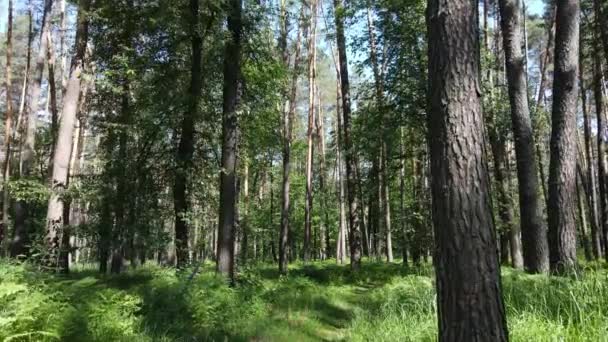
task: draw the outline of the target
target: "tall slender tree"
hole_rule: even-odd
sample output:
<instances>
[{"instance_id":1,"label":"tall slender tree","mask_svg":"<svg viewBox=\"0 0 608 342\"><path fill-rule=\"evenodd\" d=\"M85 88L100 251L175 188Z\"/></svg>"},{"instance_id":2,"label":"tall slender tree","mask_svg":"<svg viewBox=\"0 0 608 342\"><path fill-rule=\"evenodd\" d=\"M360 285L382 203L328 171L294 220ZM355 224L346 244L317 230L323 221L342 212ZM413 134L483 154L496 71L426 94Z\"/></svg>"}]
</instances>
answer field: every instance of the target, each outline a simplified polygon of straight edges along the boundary
<instances>
[{"instance_id":1,"label":"tall slender tree","mask_svg":"<svg viewBox=\"0 0 608 342\"><path fill-rule=\"evenodd\" d=\"M177 165L173 189L175 218L175 231L177 266L182 267L188 263L188 243L189 227L187 215L190 208L190 204L188 198L188 191L190 175L192 170L192 162L194 151L195 140L194 129L197 117L202 87L201 62L202 50L202 46L199 0L190 0L189 6L191 45L191 77L188 98L188 105L181 122L181 135L176 157Z\"/></svg>"},{"instance_id":2,"label":"tall slender tree","mask_svg":"<svg viewBox=\"0 0 608 342\"><path fill-rule=\"evenodd\" d=\"M53 0L45 0L44 5L42 21L42 26L39 38L39 51L36 59L34 72L32 81L29 87L28 105L24 144L21 152L20 169L20 176L27 177L31 176L34 159L34 152L36 140L37 118L39 107L40 93L46 59L48 39L47 35L51 27L51 19L54 2ZM13 239L11 243L11 255L15 256L26 252L27 239L28 233L26 220L28 213L27 202L18 200L15 204L15 217Z\"/></svg>"},{"instance_id":3,"label":"tall slender tree","mask_svg":"<svg viewBox=\"0 0 608 342\"><path fill-rule=\"evenodd\" d=\"M237 184L236 174L238 137L238 122L237 111L240 99L241 55L242 33L242 0L229 0L228 5L228 13L227 24L229 36L226 42L223 71L224 75L223 97L222 134L222 150L220 180L220 198L217 256L217 271L233 280L235 267L234 258L234 239L236 214Z\"/></svg>"},{"instance_id":4,"label":"tall slender tree","mask_svg":"<svg viewBox=\"0 0 608 342\"><path fill-rule=\"evenodd\" d=\"M283 110L282 122L283 142L282 150L283 164L282 196L281 209L281 217L279 243L279 271L283 274L287 273L289 257L290 213L291 206L290 197L291 150L292 134L295 117L297 88L299 75L302 33L302 23L304 6L302 6L298 26L297 37L295 42L294 63L292 70L290 89L286 91L288 99ZM281 7L282 19L280 47L283 53L283 65L288 68L289 60L289 55L287 51L287 39L289 23L289 18L287 14L286 0L284 0Z\"/></svg>"},{"instance_id":5,"label":"tall slender tree","mask_svg":"<svg viewBox=\"0 0 608 342\"><path fill-rule=\"evenodd\" d=\"M306 195L305 208L304 247L304 261L309 261L311 257L312 219L313 199L313 168L314 160L313 156L314 144L314 137L315 107L316 62L317 50L316 44L317 20L317 0L311 0L309 4L310 10L310 17L308 31L308 88L308 118L307 141L306 168Z\"/></svg>"},{"instance_id":6,"label":"tall slender tree","mask_svg":"<svg viewBox=\"0 0 608 342\"><path fill-rule=\"evenodd\" d=\"M584 56L583 49L580 49L579 56L579 82L581 97L583 118L584 140L584 156L586 163L586 168L587 188L590 217L591 235L590 239L593 258L596 259L601 257L601 240L599 227L600 223L599 219L597 194L596 189L596 180L595 167L593 155L593 150L591 146L591 124L589 118L587 102L587 91L584 74ZM582 38L579 43L582 47Z\"/></svg>"},{"instance_id":7,"label":"tall slender tree","mask_svg":"<svg viewBox=\"0 0 608 342\"><path fill-rule=\"evenodd\" d=\"M499 3L504 50L513 130L517 164L522 239L523 247L524 267L530 272L536 273L548 271L548 250L546 232L547 227L543 226L536 157L534 147L534 139L528 104L528 93L525 57L522 48L522 0L500 0Z\"/></svg>"},{"instance_id":8,"label":"tall slender tree","mask_svg":"<svg viewBox=\"0 0 608 342\"><path fill-rule=\"evenodd\" d=\"M603 244L606 249L608 242L608 166L606 163L606 144L605 140L606 134L606 119L604 95L602 62L601 58L602 50L599 44L594 44L593 55L593 88L595 104L597 124L597 156L599 195L600 219L600 225L602 232ZM599 1L594 1L595 6L593 34L594 39L601 36L602 24L602 10ZM605 249L604 257L608 259L608 253Z\"/></svg>"},{"instance_id":9,"label":"tall slender tree","mask_svg":"<svg viewBox=\"0 0 608 342\"><path fill-rule=\"evenodd\" d=\"M69 247L61 245L64 228L64 210L66 205L64 194L68 186L70 161L75 123L78 110L78 104L84 67L86 49L88 38L88 15L90 0L79 0L79 6L78 21L76 34L75 53L71 60L70 75L62 107L63 111L59 125L53 163L52 182L52 189L48 204L46 223L46 228L47 266L53 269L58 267L60 271L67 272L69 264L60 262L60 249Z\"/></svg>"},{"instance_id":10,"label":"tall slender tree","mask_svg":"<svg viewBox=\"0 0 608 342\"><path fill-rule=\"evenodd\" d=\"M504 306L501 294L500 272L490 198L490 188L486 160L483 121L480 96L480 70L477 2L462 0L443 1L429 0L427 10L429 77L428 115L431 163L433 218L437 250L434 261L436 270L440 341L476 340L481 341L508 341L508 336Z\"/></svg>"},{"instance_id":11,"label":"tall slender tree","mask_svg":"<svg viewBox=\"0 0 608 342\"><path fill-rule=\"evenodd\" d=\"M2 216L0 219L0 245L4 238L5 232L8 226L8 213L3 208L8 205L9 200L7 187L10 175L10 169L9 171L11 152L11 142L13 122L12 76L13 32L13 1L9 0L8 5L7 33L6 46L5 84L6 98L5 128L4 145L5 152L2 169L2 177L3 181L2 188Z\"/></svg>"},{"instance_id":12,"label":"tall slender tree","mask_svg":"<svg viewBox=\"0 0 608 342\"><path fill-rule=\"evenodd\" d=\"M349 210L350 234L349 232L350 255L350 261L351 269L356 271L360 269L361 263L361 228L359 222L359 211L357 179L357 161L356 154L353 148L351 125L351 110L350 87L346 46L346 41L344 25L344 0L334 0L334 9L338 55L340 74L341 96L342 101L343 131L347 187Z\"/></svg>"},{"instance_id":13,"label":"tall slender tree","mask_svg":"<svg viewBox=\"0 0 608 342\"><path fill-rule=\"evenodd\" d=\"M579 25L580 2L576 0L557 1L556 16L555 64L553 93L552 127L550 151L549 190L548 208L550 265L552 272L562 272L574 268L577 262L576 251L576 224L574 211L576 198L576 117L578 94L578 84L577 79L578 71Z\"/></svg>"}]
</instances>

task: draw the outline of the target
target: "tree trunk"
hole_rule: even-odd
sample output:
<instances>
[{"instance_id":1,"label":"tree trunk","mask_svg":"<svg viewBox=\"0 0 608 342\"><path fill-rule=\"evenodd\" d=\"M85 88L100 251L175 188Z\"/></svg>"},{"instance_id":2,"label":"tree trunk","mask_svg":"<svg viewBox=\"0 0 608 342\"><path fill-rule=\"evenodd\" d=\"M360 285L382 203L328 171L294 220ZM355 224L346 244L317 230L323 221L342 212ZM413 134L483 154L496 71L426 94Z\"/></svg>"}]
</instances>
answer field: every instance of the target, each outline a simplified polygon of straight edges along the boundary
<instances>
[{"instance_id":1,"label":"tree trunk","mask_svg":"<svg viewBox=\"0 0 608 342\"><path fill-rule=\"evenodd\" d=\"M429 35L429 79L428 116L431 161L433 224L435 229L436 253L434 260L436 269L439 322L439 341L475 340L480 341L508 341L508 336L504 306L501 294L500 272L490 198L490 189L486 158L479 78L480 71L477 3L463 0L442 1L428 0L427 23Z\"/></svg>"},{"instance_id":2,"label":"tree trunk","mask_svg":"<svg viewBox=\"0 0 608 342\"><path fill-rule=\"evenodd\" d=\"M346 229L345 185L343 167L343 147L342 145L343 135L341 96L340 82L337 78L336 85L336 98L337 102L336 107L336 134L337 138L336 149L336 161L339 210L339 221L338 234L336 240L336 259L339 264L343 264L346 253L346 240L345 242Z\"/></svg>"},{"instance_id":3,"label":"tree trunk","mask_svg":"<svg viewBox=\"0 0 608 342\"><path fill-rule=\"evenodd\" d=\"M546 229L542 221L542 211L539 196L538 172L534 144L534 139L528 104L528 94L525 59L522 50L522 40L521 33L522 13L521 0L499 0L503 38L511 113L517 164L521 223L524 264L526 270L533 273L542 273L548 271L548 250L546 234Z\"/></svg>"},{"instance_id":4,"label":"tree trunk","mask_svg":"<svg viewBox=\"0 0 608 342\"><path fill-rule=\"evenodd\" d=\"M606 145L605 141L606 133L606 122L604 96L601 51L599 44L595 44L593 52L593 84L597 123L597 150L598 178L600 198L600 216L601 220L600 225L602 232L604 248L608 249L608 167L606 164ZM595 1L595 20L596 24L593 37L598 37L602 28L600 26L600 18L601 12L599 6L599 1ZM608 261L608 251L605 250L605 257Z\"/></svg>"},{"instance_id":5,"label":"tree trunk","mask_svg":"<svg viewBox=\"0 0 608 342\"><path fill-rule=\"evenodd\" d=\"M242 0L229 0L227 24L230 35L226 43L224 62L224 72L222 129L222 149L220 183L220 193L218 243L217 272L218 272L234 281L234 234L236 203L236 176L238 127L237 108L240 100L241 52L242 27L241 14Z\"/></svg>"},{"instance_id":6,"label":"tree trunk","mask_svg":"<svg viewBox=\"0 0 608 342\"><path fill-rule=\"evenodd\" d=\"M552 128L550 152L548 216L549 220L549 245L551 270L555 272L562 272L575 268L577 263L576 248L575 196L576 192L576 117L578 93L577 75L578 71L579 27L580 2L575 0L565 0L557 2L556 25L555 61L552 120Z\"/></svg>"},{"instance_id":7,"label":"tree trunk","mask_svg":"<svg viewBox=\"0 0 608 342\"><path fill-rule=\"evenodd\" d=\"M327 201L327 196L325 187L326 181L325 135L324 116L321 98L318 85L314 85L317 93L317 101L316 132L319 154L319 191L321 198L323 208L321 209L323 217L321 220L319 230L320 241L319 252L319 256L321 260L325 260L328 256L329 236L327 225L330 221L328 207L329 209L329 204Z\"/></svg>"},{"instance_id":8,"label":"tree trunk","mask_svg":"<svg viewBox=\"0 0 608 342\"><path fill-rule=\"evenodd\" d=\"M342 105L343 121L345 159L349 212L350 230L349 239L351 259L351 269L355 271L359 270L361 265L361 232L359 222L359 216L357 188L357 163L355 151L353 150L351 132L351 113L350 90L348 67L346 48L346 40L344 30L344 20L343 16L344 6L344 0L334 0L334 6L337 44L339 58Z\"/></svg>"},{"instance_id":9,"label":"tree trunk","mask_svg":"<svg viewBox=\"0 0 608 342\"><path fill-rule=\"evenodd\" d=\"M13 1L9 0L8 5L7 35L6 48L5 82L6 96L5 132L4 141L5 153L3 162L2 173L3 184L2 185L2 210L0 220L0 245L2 245L6 230L9 224L8 215L8 206L9 202L8 189L8 183L10 176L11 143L13 120L12 78L12 56L13 52L12 45L13 19Z\"/></svg>"},{"instance_id":10,"label":"tree trunk","mask_svg":"<svg viewBox=\"0 0 608 342\"><path fill-rule=\"evenodd\" d=\"M408 263L408 252L407 254L408 247L407 228L406 219L407 215L405 207L405 157L404 134L404 128L400 126L400 158L399 156L400 164L399 184L400 188L400 221L402 236L402 251L403 265L407 267Z\"/></svg>"},{"instance_id":11,"label":"tree trunk","mask_svg":"<svg viewBox=\"0 0 608 342\"><path fill-rule=\"evenodd\" d=\"M194 129L200 101L200 95L202 88L201 62L202 50L202 38L199 31L200 20L199 7L199 0L190 0L189 8L190 12L191 46L191 78L190 82L188 108L182 119L181 126L181 135L176 158L177 164L173 190L174 203L177 267L180 268L188 264L188 233L190 229L187 216L190 208L190 202L188 198L189 177L191 173L195 142Z\"/></svg>"},{"instance_id":12,"label":"tree trunk","mask_svg":"<svg viewBox=\"0 0 608 342\"><path fill-rule=\"evenodd\" d=\"M579 180L581 185L585 187L585 182L583 181L582 172L580 165L581 164L577 164L577 180L576 187L577 203L577 207L579 215L579 219L581 224L581 230L582 244L584 251L586 260L590 261L597 260L597 257L594 256L592 250L591 242L587 234L588 229L587 218L584 208L583 192L580 191Z\"/></svg>"},{"instance_id":13,"label":"tree trunk","mask_svg":"<svg viewBox=\"0 0 608 342\"><path fill-rule=\"evenodd\" d=\"M584 157L586 161L586 176L588 180L588 189L587 189L590 214L591 237L591 243L594 260L601 257L601 239L599 227L600 223L599 221L598 204L596 189L595 168L593 155L593 151L591 145L591 129L589 119L587 103L587 90L584 81L584 57L582 48L579 53L579 84L581 91L581 102L583 117L584 139ZM578 44L582 43L580 39Z\"/></svg>"},{"instance_id":14,"label":"tree trunk","mask_svg":"<svg viewBox=\"0 0 608 342\"><path fill-rule=\"evenodd\" d=\"M62 194L68 189L69 169L74 129L78 107L78 103L81 87L82 74L84 67L84 60L88 38L88 13L90 0L80 0L76 38L76 48L71 64L70 76L65 96L63 102L63 112L59 126L56 148L54 153L51 194L48 204L46 223L46 232L45 243L48 255L46 264L50 268L64 272L68 272L68 265L59 258L62 249L70 246L62 246L62 234L65 234L64 213L65 201Z\"/></svg>"},{"instance_id":15,"label":"tree trunk","mask_svg":"<svg viewBox=\"0 0 608 342\"><path fill-rule=\"evenodd\" d=\"M59 116L57 104L56 75L56 66L55 49L52 37L52 32L50 31L46 35L47 43L47 53L48 75L48 84L47 113L50 104L51 120L51 143L49 161L48 170L49 178L50 180L52 176L55 148L57 143L57 139L59 120Z\"/></svg>"},{"instance_id":16,"label":"tree trunk","mask_svg":"<svg viewBox=\"0 0 608 342\"><path fill-rule=\"evenodd\" d=\"M608 6L605 1L599 0L594 0L595 23L599 37L601 40L604 52L604 57L608 66ZM595 44L597 45L597 39Z\"/></svg>"},{"instance_id":17,"label":"tree trunk","mask_svg":"<svg viewBox=\"0 0 608 342\"><path fill-rule=\"evenodd\" d=\"M290 207L291 209L290 197L291 148L293 124L295 118L296 100L301 48L302 32L302 21L304 6L302 6L295 45L294 64L292 71L291 88L289 94L289 100L283 111L282 125L283 137L283 170L282 191L281 214L281 224L279 240L279 273L286 274L288 270L289 255L290 227ZM288 17L286 13L286 3L283 1L282 6L283 20L281 41L283 42L283 64L288 68L288 57L286 44L288 25Z\"/></svg>"},{"instance_id":18,"label":"tree trunk","mask_svg":"<svg viewBox=\"0 0 608 342\"><path fill-rule=\"evenodd\" d=\"M52 10L54 2L53 0L45 0L44 5L42 24L39 41L39 51L37 55L33 81L29 86L28 116L25 131L24 145L21 152L20 169L20 176L27 177L31 175L34 159L35 142L37 126L37 117L39 105L40 92L46 58L48 39L47 41L46 36L50 31ZM27 253L28 234L28 227L26 223L26 219L29 211L27 203L18 200L15 204L14 236L11 245L11 254L14 256Z\"/></svg>"},{"instance_id":19,"label":"tree trunk","mask_svg":"<svg viewBox=\"0 0 608 342\"><path fill-rule=\"evenodd\" d=\"M308 47L308 103L308 119L307 142L306 167L306 188L305 213L304 241L303 250L304 262L308 262L311 256L312 218L313 196L313 186L312 181L314 140L313 142L315 115L315 102L316 62L316 41L317 5L315 0L311 0L309 5L311 10L309 26Z\"/></svg>"}]
</instances>

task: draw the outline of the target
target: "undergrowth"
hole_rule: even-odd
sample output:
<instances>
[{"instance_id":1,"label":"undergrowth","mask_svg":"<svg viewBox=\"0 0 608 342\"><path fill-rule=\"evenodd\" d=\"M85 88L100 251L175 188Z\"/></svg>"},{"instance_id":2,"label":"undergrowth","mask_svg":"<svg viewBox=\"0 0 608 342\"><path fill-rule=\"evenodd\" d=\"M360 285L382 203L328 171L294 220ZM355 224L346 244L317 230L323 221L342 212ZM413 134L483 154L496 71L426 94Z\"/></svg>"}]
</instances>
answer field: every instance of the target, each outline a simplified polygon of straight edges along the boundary
<instances>
[{"instance_id":1,"label":"undergrowth","mask_svg":"<svg viewBox=\"0 0 608 342\"><path fill-rule=\"evenodd\" d=\"M262 264L241 270L237 284L230 288L223 279L215 277L212 265L206 265L192 281L188 281L189 271L177 271L149 265L115 276L99 276L93 267L80 266L67 277L40 273L26 264L18 264L0 260L0 341L266 341L316 341L321 340L376 341L436 341L436 302L431 266L407 269L398 264L366 263L359 274L353 275L346 266L338 266L332 261L293 266L288 277L279 276L274 265ZM503 269L503 291L512 341L603 341L608 335L608 272L596 266L587 268L577 277L566 278L528 275L511 269Z\"/></svg>"}]
</instances>

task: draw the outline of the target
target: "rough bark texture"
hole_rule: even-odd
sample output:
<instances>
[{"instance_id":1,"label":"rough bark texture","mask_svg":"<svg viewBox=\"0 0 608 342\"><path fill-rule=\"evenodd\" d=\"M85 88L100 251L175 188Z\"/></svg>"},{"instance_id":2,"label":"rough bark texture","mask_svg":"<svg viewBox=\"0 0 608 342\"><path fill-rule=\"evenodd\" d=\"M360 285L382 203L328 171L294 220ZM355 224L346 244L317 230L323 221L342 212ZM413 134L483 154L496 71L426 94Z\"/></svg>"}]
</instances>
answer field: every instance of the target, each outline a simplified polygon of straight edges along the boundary
<instances>
[{"instance_id":1,"label":"rough bark texture","mask_svg":"<svg viewBox=\"0 0 608 342\"><path fill-rule=\"evenodd\" d=\"M309 26L308 47L307 51L308 55L308 119L307 142L306 167L306 187L304 240L303 250L304 262L309 261L311 257L312 221L313 197L313 158L314 142L313 138L314 134L315 110L315 93L316 71L316 41L317 5L315 0L312 0L309 4L311 10Z\"/></svg>"},{"instance_id":2,"label":"rough bark texture","mask_svg":"<svg viewBox=\"0 0 608 342\"><path fill-rule=\"evenodd\" d=\"M217 271L234 281L234 243L237 182L236 177L238 127L237 109L240 97L240 83L242 26L241 15L242 0L229 0L229 7L227 25L230 35L226 43L224 62L223 111L222 149L220 183L220 194L218 240L217 263Z\"/></svg>"},{"instance_id":3,"label":"rough bark texture","mask_svg":"<svg viewBox=\"0 0 608 342\"><path fill-rule=\"evenodd\" d=\"M601 239L599 227L600 223L599 218L597 193L596 188L595 167L593 155L593 150L591 146L591 129L587 104L587 90L584 81L584 56L581 48L579 55L579 84L581 91L581 104L583 116L584 140L584 155L586 163L586 177L588 181L588 185L587 190L590 214L591 237L590 238L594 259L601 257Z\"/></svg>"},{"instance_id":4,"label":"rough bark texture","mask_svg":"<svg viewBox=\"0 0 608 342\"><path fill-rule=\"evenodd\" d=\"M343 0L334 0L336 35L339 60L342 104L344 143L346 173L350 228L349 239L351 259L350 259L351 269L355 271L359 270L361 265L361 228L359 222L359 214L357 188L357 160L355 152L352 145L351 128L351 109L350 88L346 47L343 12L345 11Z\"/></svg>"},{"instance_id":5,"label":"rough bark texture","mask_svg":"<svg viewBox=\"0 0 608 342\"><path fill-rule=\"evenodd\" d=\"M302 32L302 24L300 19L295 46L294 63L292 71L291 87L289 91L289 99L288 103L283 111L283 117L282 121L283 129L283 168L282 191L281 216L281 224L279 240L279 271L283 274L287 273L289 258L290 213L291 204L290 201L290 182L291 160L291 150L293 123L295 119L296 100L301 48ZM281 43L283 51L283 62L286 67L288 63L287 45L288 16L284 13ZM286 7L281 9L286 12ZM300 18L303 18L301 13Z\"/></svg>"},{"instance_id":6,"label":"rough bark texture","mask_svg":"<svg viewBox=\"0 0 608 342\"><path fill-rule=\"evenodd\" d=\"M602 84L603 79L601 55L601 49L599 44L595 44L593 54L593 84L597 123L597 148L598 178L600 198L599 204L600 206L600 225L602 232L604 247L608 246L608 168L606 162L606 144L605 140L606 134L606 122L604 96L604 90ZM594 37L600 35L601 28L600 23L601 8L599 6L599 1L595 1L595 24ZM608 254L605 250L605 256L608 261Z\"/></svg>"},{"instance_id":7,"label":"rough bark texture","mask_svg":"<svg viewBox=\"0 0 608 342\"><path fill-rule=\"evenodd\" d=\"M45 0L44 5L42 24L39 41L39 51L36 59L34 72L32 81L29 87L29 97L27 115L28 115L24 142L22 150L20 164L20 170L21 176L26 177L30 176L33 167L35 144L37 125L37 117L39 106L40 91L43 77L44 67L46 60L47 47L48 41L46 38L51 26L51 16L54 0ZM27 215L29 210L27 204L23 201L17 201L15 205L15 220L14 235L11 244L11 255L15 256L26 252L27 237L28 233L26 221Z\"/></svg>"},{"instance_id":8,"label":"rough bark texture","mask_svg":"<svg viewBox=\"0 0 608 342\"><path fill-rule=\"evenodd\" d=\"M201 62L202 50L202 40L200 28L199 0L190 0L190 4L189 8L190 12L191 44L191 74L190 87L188 97L188 108L182 119L181 126L181 135L176 157L177 165L173 191L174 201L175 223L176 254L178 267L184 267L188 262L188 235L190 227L186 216L190 207L187 190L189 177L192 170L192 162L195 141L194 130L200 99L200 95L202 88Z\"/></svg>"},{"instance_id":9,"label":"rough bark texture","mask_svg":"<svg viewBox=\"0 0 608 342\"><path fill-rule=\"evenodd\" d=\"M601 40L604 52L604 57L608 66L608 3L604 0L594 0L595 21L598 31L599 37Z\"/></svg>"},{"instance_id":10,"label":"rough bark texture","mask_svg":"<svg viewBox=\"0 0 608 342\"><path fill-rule=\"evenodd\" d=\"M59 260L60 250L70 246L62 246L62 234L65 234L64 216L65 202L63 192L68 189L69 169L72 147L73 136L81 87L81 82L88 37L88 22L87 18L90 0L80 0L79 5L78 23L76 35L76 46L75 53L72 59L70 74L65 96L63 100L63 111L58 129L57 141L54 155L51 188L51 195L49 199L47 212L45 244L47 249L47 266L64 272L68 272L68 264Z\"/></svg>"},{"instance_id":11,"label":"rough bark texture","mask_svg":"<svg viewBox=\"0 0 608 342\"><path fill-rule=\"evenodd\" d=\"M428 116L431 163L433 218L437 250L434 260L436 270L439 334L439 341L508 341L508 335L501 289L500 273L490 197L490 190L486 159L479 75L480 71L477 2L462 0L443 1L439 0L429 0L427 11L427 24L429 35L429 77Z\"/></svg>"},{"instance_id":12,"label":"rough bark texture","mask_svg":"<svg viewBox=\"0 0 608 342\"><path fill-rule=\"evenodd\" d=\"M535 273L548 271L548 252L546 227L543 225L541 203L539 193L538 173L532 124L529 113L525 57L522 48L522 9L521 0L499 0L501 25L505 54L505 58L514 142L516 155L519 190L519 196L524 264L526 270Z\"/></svg>"},{"instance_id":13,"label":"rough bark texture","mask_svg":"<svg viewBox=\"0 0 608 342\"><path fill-rule=\"evenodd\" d=\"M555 272L562 272L574 268L577 262L576 253L576 222L575 218L576 198L576 117L578 93L578 84L577 80L578 70L579 22L580 2L576 0L564 0L557 3L556 20L555 65L553 95L552 128L550 151L548 216L549 220L549 245L551 270Z\"/></svg>"},{"instance_id":14,"label":"rough bark texture","mask_svg":"<svg viewBox=\"0 0 608 342\"><path fill-rule=\"evenodd\" d=\"M8 5L7 35L6 48L5 82L6 98L5 129L4 144L5 152L2 169L2 177L3 181L2 190L2 217L0 217L0 244L1 246L4 239L5 231L8 226L8 211L4 209L8 204L9 199L7 187L10 175L9 169L10 163L10 155L13 120L12 78L12 72L11 68L12 64L12 43L13 21L13 1L9 0Z\"/></svg>"}]
</instances>

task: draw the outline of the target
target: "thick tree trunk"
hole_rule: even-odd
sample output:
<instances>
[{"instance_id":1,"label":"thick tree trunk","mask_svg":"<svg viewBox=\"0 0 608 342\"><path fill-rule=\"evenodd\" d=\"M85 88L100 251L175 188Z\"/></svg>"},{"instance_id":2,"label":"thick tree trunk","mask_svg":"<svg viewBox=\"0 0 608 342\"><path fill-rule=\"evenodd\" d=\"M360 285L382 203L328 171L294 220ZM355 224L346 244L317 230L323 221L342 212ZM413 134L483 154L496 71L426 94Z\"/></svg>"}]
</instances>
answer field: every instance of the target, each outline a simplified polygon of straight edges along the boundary
<instances>
[{"instance_id":1,"label":"thick tree trunk","mask_svg":"<svg viewBox=\"0 0 608 342\"><path fill-rule=\"evenodd\" d=\"M188 107L182 119L181 126L181 135L176 157L177 164L173 190L174 202L176 247L177 265L178 268L184 267L188 262L188 234L190 229L187 216L190 209L190 203L188 196L189 179L192 168L192 162L195 142L194 129L200 101L200 95L202 88L201 62L202 50L202 38L199 31L200 20L199 7L199 0L190 0L189 8L190 12L191 44L191 76L189 92Z\"/></svg>"},{"instance_id":2,"label":"thick tree trunk","mask_svg":"<svg viewBox=\"0 0 608 342\"><path fill-rule=\"evenodd\" d=\"M498 259L490 196L490 187L486 159L479 78L480 71L477 3L464 0L441 1L429 0L427 12L427 24L429 35L429 92L428 103L433 205L433 225L435 229L436 253L434 260L436 270L440 341L508 341L508 336L504 306L501 294L500 267Z\"/></svg>"},{"instance_id":3,"label":"thick tree trunk","mask_svg":"<svg viewBox=\"0 0 608 342\"><path fill-rule=\"evenodd\" d=\"M600 225L602 233L604 248L608 249L608 166L606 163L606 123L602 67L601 54L601 50L598 44L595 43L593 53L593 84L597 124L597 150L598 178L600 198L600 216L601 220ZM599 1L595 1L596 10L595 15L595 21L596 23L593 37L597 37L600 33L600 20L601 11L599 11ZM605 257L608 261L608 251L605 250Z\"/></svg>"},{"instance_id":4,"label":"thick tree trunk","mask_svg":"<svg viewBox=\"0 0 608 342\"><path fill-rule=\"evenodd\" d=\"M40 91L42 82L47 50L48 40L45 38L50 31L52 10L54 2L53 0L45 0L44 5L42 24L39 41L39 51L36 60L34 73L32 82L29 86L29 97L27 115L28 114L24 143L21 153L20 166L20 176L26 177L30 177L33 168L35 144L37 125L37 117L39 106ZM27 204L23 201L16 201L15 206L14 235L11 244L11 255L15 256L21 254L27 253L28 234L28 227L26 223L26 219L29 211Z\"/></svg>"},{"instance_id":5,"label":"thick tree trunk","mask_svg":"<svg viewBox=\"0 0 608 342\"><path fill-rule=\"evenodd\" d=\"M8 190L7 186L10 176L11 142L13 122L12 75L12 56L13 52L12 45L13 21L13 1L9 0L8 5L7 35L6 46L5 84L6 96L5 132L4 141L5 152L2 169L2 210L0 220L0 246L1 246L9 224L8 213L4 208L8 208L9 201Z\"/></svg>"},{"instance_id":6,"label":"thick tree trunk","mask_svg":"<svg viewBox=\"0 0 608 342\"><path fill-rule=\"evenodd\" d=\"M313 186L312 182L313 176L313 158L314 142L313 138L314 134L315 110L316 55L316 36L317 14L317 5L315 0L311 0L309 4L311 10L309 26L308 47L308 112L307 146L306 163L306 185L305 218L303 254L305 263L309 261L311 256L312 220L313 196Z\"/></svg>"},{"instance_id":7,"label":"thick tree trunk","mask_svg":"<svg viewBox=\"0 0 608 342\"><path fill-rule=\"evenodd\" d=\"M601 257L601 239L599 227L600 223L599 218L597 194L596 191L595 167L593 155L593 150L591 146L591 130L587 104L587 90L584 81L584 56L581 48L579 55L579 84L581 92L581 104L583 115L584 141L584 157L586 161L586 176L588 180L588 186L587 190L590 214L591 237L591 243L594 260ZM579 44L582 42L579 39Z\"/></svg>"},{"instance_id":8,"label":"thick tree trunk","mask_svg":"<svg viewBox=\"0 0 608 342\"><path fill-rule=\"evenodd\" d=\"M343 122L345 159L349 212L350 229L349 238L351 261L351 269L355 271L359 270L361 265L361 228L359 224L359 214L357 188L357 160L355 152L352 145L351 128L351 111L350 88L346 47L346 41L344 29L344 20L343 16L344 6L343 0L334 0L334 6L337 44L339 59Z\"/></svg>"},{"instance_id":9,"label":"thick tree trunk","mask_svg":"<svg viewBox=\"0 0 608 342\"><path fill-rule=\"evenodd\" d=\"M89 8L90 0L80 0L79 5L78 23L76 35L76 49L73 57L67 89L63 102L63 113L59 125L57 141L53 163L51 195L48 204L46 223L46 230L45 243L47 250L47 266L52 269L57 269L63 272L68 272L68 264L62 261L59 257L62 248L66 248L70 246L62 246L62 234L65 234L64 214L65 202L62 194L67 190L69 178L69 169L74 129L78 107L78 103L81 87L81 82L88 37L88 21L87 17Z\"/></svg>"},{"instance_id":10,"label":"thick tree trunk","mask_svg":"<svg viewBox=\"0 0 608 342\"><path fill-rule=\"evenodd\" d=\"M541 204L538 191L539 190L537 164L534 146L534 139L528 104L528 93L525 60L522 51L522 11L521 0L500 0L501 27L503 36L511 113L516 155L519 190L519 196L524 264L526 270L533 273L548 272L548 250L546 234L546 228L543 223Z\"/></svg>"},{"instance_id":11,"label":"thick tree trunk","mask_svg":"<svg viewBox=\"0 0 608 342\"><path fill-rule=\"evenodd\" d=\"M226 43L224 63L223 110L222 151L220 181L220 194L218 242L217 272L222 274L234 281L234 244L236 201L236 176L238 127L237 108L240 100L241 52L242 28L241 14L242 0L229 0L229 6L227 24L230 35Z\"/></svg>"},{"instance_id":12,"label":"thick tree trunk","mask_svg":"<svg viewBox=\"0 0 608 342\"><path fill-rule=\"evenodd\" d=\"M279 240L279 273L286 274L288 270L290 231L290 210L291 206L290 197L291 148L293 124L295 118L296 100L301 48L302 32L302 20L304 7L302 7L300 17L297 36L295 44L294 63L292 71L291 87L289 91L289 99L283 111L282 125L283 137L283 172L282 187L281 218L281 224ZM283 53L283 62L286 68L288 65L287 42L288 18L286 11L286 3L282 3L283 22L282 29L281 38Z\"/></svg>"},{"instance_id":13,"label":"thick tree trunk","mask_svg":"<svg viewBox=\"0 0 608 342\"><path fill-rule=\"evenodd\" d=\"M578 94L578 85L577 80L578 70L579 24L580 2L576 0L565 0L557 2L556 25L555 61L553 96L552 125L549 177L549 197L548 204L550 261L551 271L560 272L575 268L577 263L576 250L576 224L575 219L576 183L576 117Z\"/></svg>"}]
</instances>

